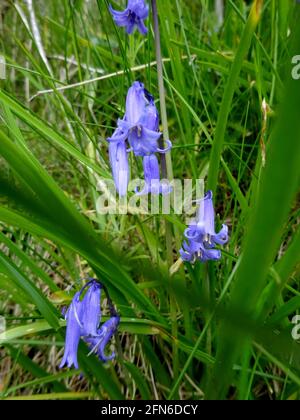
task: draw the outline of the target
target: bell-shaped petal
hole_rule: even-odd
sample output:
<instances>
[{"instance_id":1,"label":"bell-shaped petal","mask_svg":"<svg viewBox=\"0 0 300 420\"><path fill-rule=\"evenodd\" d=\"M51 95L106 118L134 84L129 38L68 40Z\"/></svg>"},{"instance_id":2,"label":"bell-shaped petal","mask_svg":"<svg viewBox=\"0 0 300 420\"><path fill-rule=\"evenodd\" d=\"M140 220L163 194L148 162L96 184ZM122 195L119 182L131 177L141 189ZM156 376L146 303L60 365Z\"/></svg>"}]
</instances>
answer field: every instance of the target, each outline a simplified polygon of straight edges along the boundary
<instances>
[{"instance_id":1,"label":"bell-shaped petal","mask_svg":"<svg viewBox=\"0 0 300 420\"><path fill-rule=\"evenodd\" d=\"M67 324L66 332L65 349L64 355L60 365L60 369L61 368L66 365L70 368L74 365L75 368L78 369L77 351L81 335L82 323L82 303L80 300L80 291L74 297L70 306L66 314L66 318Z\"/></svg>"},{"instance_id":2,"label":"bell-shaped petal","mask_svg":"<svg viewBox=\"0 0 300 420\"><path fill-rule=\"evenodd\" d=\"M142 35L146 35L148 33L148 29L145 24L143 20L139 18L137 21L137 27L139 31Z\"/></svg>"},{"instance_id":3,"label":"bell-shaped petal","mask_svg":"<svg viewBox=\"0 0 300 420\"><path fill-rule=\"evenodd\" d=\"M201 262L205 262L210 260L215 261L217 261L221 259L221 252L220 250L210 249L203 248L200 253L198 257L198 258Z\"/></svg>"},{"instance_id":4,"label":"bell-shaped petal","mask_svg":"<svg viewBox=\"0 0 300 420\"><path fill-rule=\"evenodd\" d=\"M199 229L203 234L204 235L215 235L215 214L213 204L213 196L212 191L209 191L205 196L204 198L200 200L197 218L197 224Z\"/></svg>"},{"instance_id":5,"label":"bell-shaped petal","mask_svg":"<svg viewBox=\"0 0 300 420\"><path fill-rule=\"evenodd\" d=\"M143 160L144 172L145 179L146 183L152 184L151 183L151 181L155 180L159 181L160 180L160 176L159 165L157 157L155 155L151 155L149 156L145 156Z\"/></svg>"},{"instance_id":6,"label":"bell-shaped petal","mask_svg":"<svg viewBox=\"0 0 300 420\"><path fill-rule=\"evenodd\" d=\"M156 131L156 133L159 129L159 114L157 109L154 103L152 101L151 103L145 107L144 111L140 118L139 123L146 128L151 131Z\"/></svg>"},{"instance_id":7,"label":"bell-shaped petal","mask_svg":"<svg viewBox=\"0 0 300 420\"><path fill-rule=\"evenodd\" d=\"M109 147L109 158L116 189L120 196L125 196L127 193L128 184L129 180L129 172L128 155L125 142L110 142Z\"/></svg>"},{"instance_id":8,"label":"bell-shaped petal","mask_svg":"<svg viewBox=\"0 0 300 420\"><path fill-rule=\"evenodd\" d=\"M97 335L97 331L99 324L101 320L101 310L100 306L101 292L101 285L96 281L90 283L90 285L82 301L82 315L81 319L83 328L81 332L82 336L93 336Z\"/></svg>"},{"instance_id":9,"label":"bell-shaped petal","mask_svg":"<svg viewBox=\"0 0 300 420\"><path fill-rule=\"evenodd\" d=\"M136 126L139 122L144 113L147 102L144 91L144 84L137 81L129 88L127 95L126 102L126 108L125 119L131 127Z\"/></svg>"},{"instance_id":10,"label":"bell-shaped petal","mask_svg":"<svg viewBox=\"0 0 300 420\"><path fill-rule=\"evenodd\" d=\"M172 189L170 185L164 184L160 181L160 177L159 164L156 156L152 154L152 155L144 157L143 162L144 171L145 185L143 189L140 192L136 191L137 195L143 195L152 194L156 195L161 194L165 195L171 193Z\"/></svg>"}]
</instances>

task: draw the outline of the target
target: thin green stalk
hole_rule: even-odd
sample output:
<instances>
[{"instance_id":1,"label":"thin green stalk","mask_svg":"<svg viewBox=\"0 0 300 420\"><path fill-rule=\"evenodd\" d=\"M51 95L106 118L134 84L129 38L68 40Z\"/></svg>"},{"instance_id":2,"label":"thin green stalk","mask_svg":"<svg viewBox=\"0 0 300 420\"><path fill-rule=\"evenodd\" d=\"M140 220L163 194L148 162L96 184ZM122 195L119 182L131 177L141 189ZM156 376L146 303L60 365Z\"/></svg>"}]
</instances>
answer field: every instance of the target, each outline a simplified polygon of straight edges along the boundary
<instances>
[{"instance_id":1,"label":"thin green stalk","mask_svg":"<svg viewBox=\"0 0 300 420\"><path fill-rule=\"evenodd\" d=\"M255 0L252 7L236 54L225 90L219 114L211 153L208 180L208 189L212 190L215 193L217 186L222 151L225 137L226 129L231 108L233 98L240 72L242 68L245 57L250 47L255 30L260 18L262 7L262 0Z\"/></svg>"},{"instance_id":2,"label":"thin green stalk","mask_svg":"<svg viewBox=\"0 0 300 420\"><path fill-rule=\"evenodd\" d=\"M158 81L159 89L160 103L161 117L163 128L163 139L166 143L169 139L168 120L167 115L166 102L163 72L162 54L161 51L160 35L157 6L156 0L152 0L153 21L155 38L155 46L157 66ZM172 180L173 178L173 170L171 157L170 153L165 155L163 155L161 160L163 176L167 179ZM161 145L163 149L164 147L163 143Z\"/></svg>"},{"instance_id":3,"label":"thin green stalk","mask_svg":"<svg viewBox=\"0 0 300 420\"><path fill-rule=\"evenodd\" d=\"M161 48L157 6L156 0L152 0L153 23L154 27L155 41L155 49L156 53L157 69L159 90L160 102L161 116L163 127L163 140L160 141L160 146L163 150L165 147L164 142L168 142L169 138L168 122L166 104L165 91L163 73L163 68ZM173 179L173 172L171 156L168 152L166 155L162 153L161 160L161 164L162 174L163 178L171 180ZM172 245L172 228L170 223L166 220L166 237L167 259L169 266L171 266L173 262Z\"/></svg>"},{"instance_id":4,"label":"thin green stalk","mask_svg":"<svg viewBox=\"0 0 300 420\"><path fill-rule=\"evenodd\" d=\"M63 392L61 393L54 393L26 395L6 398L6 400L16 400L14 401L23 400L72 400L85 399L92 398L93 396L92 392Z\"/></svg>"},{"instance_id":5,"label":"thin green stalk","mask_svg":"<svg viewBox=\"0 0 300 420\"><path fill-rule=\"evenodd\" d=\"M153 23L155 38L155 45L159 91L161 116L163 127L163 139L160 143L160 148L165 149L165 144L169 139L169 134L167 113L165 91L163 71L163 66L161 48L157 5L156 0L151 0L153 17ZM170 300L170 308L172 324L172 334L174 338L172 349L173 355L173 373L174 377L177 377L179 368L178 351L176 340L178 334L176 314L176 300L171 293ZM166 220L165 224L167 257L168 266L171 267L173 263L173 249L172 245L173 239L172 230L172 226L170 222ZM173 172L171 154L167 153L166 155L162 153L161 160L162 177L171 181L173 181Z\"/></svg>"},{"instance_id":6,"label":"thin green stalk","mask_svg":"<svg viewBox=\"0 0 300 420\"><path fill-rule=\"evenodd\" d=\"M272 6L272 11L274 15L272 20L273 26L274 27L272 33L274 33L273 48L273 56L274 68L278 69L277 68L278 60L278 55L279 33L279 23L278 25L279 18L277 4L277 2L273 1ZM270 105L272 108L274 101L275 93L276 91L277 79L275 74L273 74L272 82L272 86L270 98Z\"/></svg>"},{"instance_id":7,"label":"thin green stalk","mask_svg":"<svg viewBox=\"0 0 300 420\"><path fill-rule=\"evenodd\" d=\"M153 21L155 38L155 49L156 53L157 69L159 90L160 102L161 116L163 127L163 140L160 140L160 146L163 150L165 147L165 142L169 140L168 120L167 115L165 92L163 73L163 69L161 48L157 6L156 0L152 0ZM173 170L172 165L171 156L168 152L166 155L162 154L161 159L161 163L162 177L166 179L173 180ZM173 262L172 243L172 228L170 223L167 220L165 225L166 231L166 239L167 257L168 265L171 266Z\"/></svg>"}]
</instances>

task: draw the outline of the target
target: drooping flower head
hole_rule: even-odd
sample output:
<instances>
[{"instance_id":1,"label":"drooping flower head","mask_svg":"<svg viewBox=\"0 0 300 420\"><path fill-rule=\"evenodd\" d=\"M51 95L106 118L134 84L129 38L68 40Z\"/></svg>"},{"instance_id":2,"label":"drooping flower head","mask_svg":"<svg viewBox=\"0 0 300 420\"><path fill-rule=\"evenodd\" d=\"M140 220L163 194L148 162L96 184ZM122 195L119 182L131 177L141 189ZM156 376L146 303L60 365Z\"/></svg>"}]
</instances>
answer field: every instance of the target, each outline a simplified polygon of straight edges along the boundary
<instances>
[{"instance_id":1,"label":"drooping flower head","mask_svg":"<svg viewBox=\"0 0 300 420\"><path fill-rule=\"evenodd\" d=\"M197 231L203 235L205 240L209 246L222 245L226 244L228 241L228 228L224 223L221 230L218 234L215 231L215 213L213 203L213 195L212 191L208 191L208 192L202 200L200 200L199 205L196 223Z\"/></svg>"},{"instance_id":2,"label":"drooping flower head","mask_svg":"<svg viewBox=\"0 0 300 420\"><path fill-rule=\"evenodd\" d=\"M76 293L68 310L65 315L65 318L67 322L66 335L66 339L65 350L63 358L61 362L60 367L61 369L65 364L70 368L74 365L77 370L78 368L77 352L81 334L81 330L82 326L81 322L82 314L82 303L80 300L80 292Z\"/></svg>"},{"instance_id":3,"label":"drooping flower head","mask_svg":"<svg viewBox=\"0 0 300 420\"><path fill-rule=\"evenodd\" d=\"M104 286L96 280L92 279L80 291L76 293L67 312L65 317L67 322L65 352L60 367L66 365L70 368L74 365L78 370L78 365L77 354L80 337L89 344L93 342L99 343L99 350L97 353L102 361L110 360L114 357L105 358L104 353L105 347L116 332L120 319L115 310L111 310L112 314L110 319L99 328L101 320L101 309L100 305L101 291ZM84 298L81 297L85 291ZM114 319L118 317L118 322Z\"/></svg>"},{"instance_id":4,"label":"drooping flower head","mask_svg":"<svg viewBox=\"0 0 300 420\"><path fill-rule=\"evenodd\" d=\"M225 245L228 241L228 227L224 223L219 233L215 233L215 213L213 205L213 195L211 191L209 191L204 198L199 201L199 206L196 219L185 231L184 235L186 239L180 252L181 258L185 261L194 262L197 260L204 262L210 260L219 260L221 257L221 251L213 248L217 245Z\"/></svg>"},{"instance_id":5,"label":"drooping flower head","mask_svg":"<svg viewBox=\"0 0 300 420\"><path fill-rule=\"evenodd\" d=\"M132 34L136 26L142 35L146 35L148 31L147 27L145 25L144 20L148 18L149 12L149 7L144 0L128 0L127 8L123 11L115 11L110 4L109 8L111 13L114 20L117 25L121 27L126 27L127 34Z\"/></svg>"},{"instance_id":6,"label":"drooping flower head","mask_svg":"<svg viewBox=\"0 0 300 420\"><path fill-rule=\"evenodd\" d=\"M153 167L156 163L153 157L149 157L155 153L166 153L172 148L172 143L167 140L167 149L160 149L158 142L162 134L159 130L159 115L152 95L145 89L144 84L136 81L129 89L126 100L126 108L124 118L118 120L117 128L112 136L107 139L110 145L109 147L110 163L116 188L120 196L126 195L129 178L129 174L128 159L126 153L132 151L135 155L149 159L144 159L144 166L145 174L148 173L145 167L149 167L151 161Z\"/></svg>"},{"instance_id":7,"label":"drooping flower head","mask_svg":"<svg viewBox=\"0 0 300 420\"><path fill-rule=\"evenodd\" d=\"M117 128L112 137L107 139L110 142L124 142L128 140L131 149L136 156L146 156L157 152L160 153L166 153L171 149L172 143L168 140L168 147L162 151L159 147L158 142L162 134L159 130L159 115L152 96L145 88L143 83L135 81L128 91L126 101L126 109L124 118L118 120Z\"/></svg>"},{"instance_id":8,"label":"drooping flower head","mask_svg":"<svg viewBox=\"0 0 300 420\"><path fill-rule=\"evenodd\" d=\"M158 141L161 136L161 132L159 132L159 115L152 96L146 91L143 83L138 82L134 82L128 92L126 100L126 110L124 119L119 121L118 125L122 130L123 132L127 132L127 136L130 147L136 156L145 156L154 153L159 149L158 145Z\"/></svg>"}]
</instances>

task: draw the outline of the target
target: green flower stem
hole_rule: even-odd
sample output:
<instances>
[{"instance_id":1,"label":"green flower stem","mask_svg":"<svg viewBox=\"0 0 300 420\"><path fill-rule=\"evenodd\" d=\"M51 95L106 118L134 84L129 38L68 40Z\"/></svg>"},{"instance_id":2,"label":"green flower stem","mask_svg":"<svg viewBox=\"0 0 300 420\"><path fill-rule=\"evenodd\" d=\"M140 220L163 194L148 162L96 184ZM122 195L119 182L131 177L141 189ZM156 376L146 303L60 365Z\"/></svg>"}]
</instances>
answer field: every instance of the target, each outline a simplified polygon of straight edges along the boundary
<instances>
[{"instance_id":1,"label":"green flower stem","mask_svg":"<svg viewBox=\"0 0 300 420\"><path fill-rule=\"evenodd\" d=\"M157 4L156 0L151 0L152 5L153 23L155 38L155 45L157 68L160 102L161 117L163 128L163 138L160 142L160 146L163 150L166 146L166 143L169 139L168 121L167 114L165 91L163 72L163 66L161 48ZM178 334L176 311L176 299L171 295L170 298L170 310L172 325L172 334L174 338L172 347L173 363L173 372L174 378L178 376L179 365L178 352L176 341ZM172 242L173 244L172 226L170 222L166 221L165 223L167 258L168 266L171 267L173 263L173 249ZM162 177L171 181L173 180L173 172L171 154L167 153L166 155L162 154L161 157L161 163Z\"/></svg>"},{"instance_id":2,"label":"green flower stem","mask_svg":"<svg viewBox=\"0 0 300 420\"><path fill-rule=\"evenodd\" d=\"M152 4L153 19L153 23L155 38L155 48L156 54L157 68L159 91L160 100L161 118L163 126L163 138L160 142L160 146L162 149L165 148L165 143L169 138L168 122L166 104L165 91L163 73L162 53L161 52L160 35L158 17L157 3L156 0L151 0ZM161 157L161 161L162 177L171 181L173 178L173 173L171 157L170 152L165 155L163 154ZM167 259L169 266L171 266L173 262L172 243L172 227L170 223L166 220L166 237Z\"/></svg>"},{"instance_id":3,"label":"green flower stem","mask_svg":"<svg viewBox=\"0 0 300 420\"><path fill-rule=\"evenodd\" d=\"M161 117L163 128L163 139L161 142L160 147L164 148L165 147L164 143L169 139L168 120L167 115L166 102L164 82L163 73L163 66L161 49L160 36L159 24L158 19L158 13L156 0L151 0L152 4L153 19L153 23L155 38L155 46L157 66L158 81L159 89L160 103ZM169 152L168 154L162 155L161 164L162 168L162 172L163 177L171 181L173 178L173 170L171 156Z\"/></svg>"}]
</instances>

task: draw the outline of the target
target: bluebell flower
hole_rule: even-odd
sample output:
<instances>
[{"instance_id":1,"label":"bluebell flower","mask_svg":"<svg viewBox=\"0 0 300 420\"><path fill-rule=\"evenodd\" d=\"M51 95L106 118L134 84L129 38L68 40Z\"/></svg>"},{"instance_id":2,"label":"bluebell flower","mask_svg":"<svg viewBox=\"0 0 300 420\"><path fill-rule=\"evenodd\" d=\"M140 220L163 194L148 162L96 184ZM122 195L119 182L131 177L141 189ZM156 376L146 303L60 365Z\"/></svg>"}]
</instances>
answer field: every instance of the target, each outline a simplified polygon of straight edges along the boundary
<instances>
[{"instance_id":1,"label":"bluebell flower","mask_svg":"<svg viewBox=\"0 0 300 420\"><path fill-rule=\"evenodd\" d=\"M208 247L212 247L216 245L225 245L228 241L228 228L224 223L219 233L215 233L215 213L213 203L213 195L212 191L208 191L204 198L198 202L199 206L197 214L196 223L196 232L193 226L192 232L189 228L186 232L188 236L189 235L201 234L205 239L205 241Z\"/></svg>"},{"instance_id":2,"label":"bluebell flower","mask_svg":"<svg viewBox=\"0 0 300 420\"><path fill-rule=\"evenodd\" d=\"M139 82L134 82L132 86L128 91L126 102L126 111L124 119L118 121L118 126L123 133L127 133L127 138L131 149L136 156L143 156L157 152L158 146L158 141L162 134L159 130L159 116L153 98L146 92L143 84Z\"/></svg>"},{"instance_id":3,"label":"bluebell flower","mask_svg":"<svg viewBox=\"0 0 300 420\"><path fill-rule=\"evenodd\" d=\"M142 35L146 35L148 31L147 27L145 26L144 21L148 17L149 13L149 7L144 0L128 0L127 8L123 11L115 11L110 4L109 8L111 13L114 20L117 25L121 27L126 27L127 34L132 34L136 26Z\"/></svg>"},{"instance_id":4,"label":"bluebell flower","mask_svg":"<svg viewBox=\"0 0 300 420\"><path fill-rule=\"evenodd\" d=\"M92 281L88 288L86 293L82 301L82 312L81 316L82 330L81 332L82 336L89 336L89 335L93 336L97 334L97 330L101 319L101 309L100 305L102 285L96 281Z\"/></svg>"},{"instance_id":5,"label":"bluebell flower","mask_svg":"<svg viewBox=\"0 0 300 420\"><path fill-rule=\"evenodd\" d=\"M125 142L127 139L131 148L127 151L133 151L136 156L146 156L157 152L160 153L166 153L172 148L172 143L169 141L166 149L162 150L159 148L158 141L162 134L159 130L159 117L157 109L154 103L154 99L145 88L143 84L135 81L128 91L126 102L126 110L124 118L118 120L118 127L112 137L107 139L110 142Z\"/></svg>"},{"instance_id":6,"label":"bluebell flower","mask_svg":"<svg viewBox=\"0 0 300 420\"><path fill-rule=\"evenodd\" d=\"M161 183L160 178L159 164L156 156L152 154L152 155L143 157L143 161L145 184L144 188L140 191L135 190L137 195L143 195L152 194L156 195L160 194L165 195L170 193L172 189L168 184Z\"/></svg>"},{"instance_id":7,"label":"bluebell flower","mask_svg":"<svg viewBox=\"0 0 300 420\"><path fill-rule=\"evenodd\" d=\"M153 102L153 97L149 93L145 94L145 88L144 84L138 81L135 81L128 91L126 99L126 104L125 119L130 125L134 126L138 124L140 119L144 112L145 107L149 104ZM154 129L158 129L158 125L155 125Z\"/></svg>"},{"instance_id":8,"label":"bluebell flower","mask_svg":"<svg viewBox=\"0 0 300 420\"><path fill-rule=\"evenodd\" d=\"M213 195L210 190L205 196L205 197L198 202L199 206L196 219L185 231L184 235L186 239L180 252L181 257L184 261L193 262L197 260L204 262L210 260L219 260L221 257L221 251L213 248L217 245L225 245L228 241L228 227L224 223L219 233L215 233L215 213L213 205Z\"/></svg>"},{"instance_id":9,"label":"bluebell flower","mask_svg":"<svg viewBox=\"0 0 300 420\"><path fill-rule=\"evenodd\" d=\"M82 303L80 300L80 291L74 297L70 306L66 313L65 318L67 322L66 335L66 342L64 355L60 365L61 369L65 364L70 368L74 365L75 368L78 369L77 351L81 335L82 323L81 324L82 310Z\"/></svg>"},{"instance_id":10,"label":"bluebell flower","mask_svg":"<svg viewBox=\"0 0 300 420\"><path fill-rule=\"evenodd\" d=\"M126 109L124 118L118 120L117 127L112 137L108 138L109 146L110 163L117 191L121 196L126 194L128 185L129 177L128 158L126 154L132 151L136 156L145 157L151 156L155 153L168 153L172 147L171 141L167 140L167 146L164 150L160 148L158 142L162 134L159 130L159 115L155 105L153 96L145 89L144 84L135 81L129 89L126 100ZM144 161L144 168L151 159L155 165L153 158ZM154 179L152 175L148 178Z\"/></svg>"},{"instance_id":11,"label":"bluebell flower","mask_svg":"<svg viewBox=\"0 0 300 420\"><path fill-rule=\"evenodd\" d=\"M78 369L78 365L77 354L79 342L81 338L90 345L94 346L97 342L97 353L102 361L111 360L114 355L106 358L104 354L105 347L117 329L120 319L116 313L114 308L110 307L111 314L111 318L99 328L101 317L101 311L100 302L101 296L102 284L96 280L91 279L80 291L76 293L67 312L65 317L67 321L65 352L60 367L67 365L69 368L73 366ZM81 297L86 289L83 299ZM110 305L112 304L109 298Z\"/></svg>"},{"instance_id":12,"label":"bluebell flower","mask_svg":"<svg viewBox=\"0 0 300 420\"><path fill-rule=\"evenodd\" d=\"M109 356L105 356L105 348L109 342L116 332L120 322L120 316L114 316L104 323L98 331L96 336L86 339L87 344L88 343L92 353L94 353L98 356L101 361L106 362L115 358L115 354L114 352Z\"/></svg>"},{"instance_id":13,"label":"bluebell flower","mask_svg":"<svg viewBox=\"0 0 300 420\"><path fill-rule=\"evenodd\" d=\"M127 119L119 121L119 126L122 130L127 131L128 135L128 139L130 146L130 150L133 151L136 156L143 156L157 152L158 148L158 141L162 134L158 131L155 131L150 128L149 127L151 123L151 118L155 118L153 112L154 105L150 105L144 108L141 113L140 118L137 122L133 122Z\"/></svg>"},{"instance_id":14,"label":"bluebell flower","mask_svg":"<svg viewBox=\"0 0 300 420\"><path fill-rule=\"evenodd\" d=\"M127 190L129 181L129 168L127 148L125 143L124 134L119 127L115 132L110 140L109 149L109 158L116 189L120 196L124 196L127 194Z\"/></svg>"}]
</instances>

